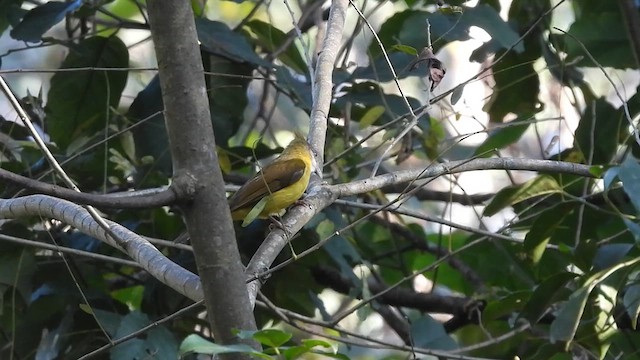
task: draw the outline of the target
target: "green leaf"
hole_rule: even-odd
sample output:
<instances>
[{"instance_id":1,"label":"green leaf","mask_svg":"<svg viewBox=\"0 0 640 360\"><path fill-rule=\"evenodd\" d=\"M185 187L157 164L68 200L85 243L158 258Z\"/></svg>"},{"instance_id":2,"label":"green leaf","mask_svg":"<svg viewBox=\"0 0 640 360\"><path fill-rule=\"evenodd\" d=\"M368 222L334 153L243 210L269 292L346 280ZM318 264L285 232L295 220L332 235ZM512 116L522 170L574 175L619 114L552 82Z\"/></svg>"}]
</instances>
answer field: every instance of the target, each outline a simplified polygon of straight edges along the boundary
<instances>
[{"instance_id":1,"label":"green leaf","mask_svg":"<svg viewBox=\"0 0 640 360\"><path fill-rule=\"evenodd\" d=\"M499 191L483 211L483 216L490 216L494 215L499 211L514 204L533 197L549 194L562 192L562 188L558 184L555 179L547 175L540 175L526 182L526 183L505 188Z\"/></svg>"},{"instance_id":2,"label":"green leaf","mask_svg":"<svg viewBox=\"0 0 640 360\"><path fill-rule=\"evenodd\" d=\"M253 334L253 338L262 344L272 347L279 347L288 342L292 338L292 334L281 330L275 329L266 329L257 331Z\"/></svg>"},{"instance_id":3,"label":"green leaf","mask_svg":"<svg viewBox=\"0 0 640 360\"><path fill-rule=\"evenodd\" d=\"M115 290L111 292L112 297L126 305L131 309L140 310L143 298L144 292L144 286L138 285L139 286L134 286Z\"/></svg>"},{"instance_id":4,"label":"green leaf","mask_svg":"<svg viewBox=\"0 0 640 360\"><path fill-rule=\"evenodd\" d=\"M569 292L566 288L566 284L573 280L577 275L570 272L566 272L553 275L544 280L536 287L519 315L520 318L526 319L532 323L537 323L550 307L556 300L557 295L565 291Z\"/></svg>"},{"instance_id":5,"label":"green leaf","mask_svg":"<svg viewBox=\"0 0 640 360\"><path fill-rule=\"evenodd\" d=\"M526 252L528 257L534 265L538 263L546 249L546 246L559 225L563 223L567 215L574 209L574 205L571 203L563 203L548 209L535 219L530 231L526 234L523 246Z\"/></svg>"},{"instance_id":6,"label":"green leaf","mask_svg":"<svg viewBox=\"0 0 640 360\"><path fill-rule=\"evenodd\" d=\"M558 341L563 342L568 344L573 338L577 329L589 296L591 289L587 287L583 287L572 294L567 302L560 309L556 318L552 323L550 329L550 339L552 343Z\"/></svg>"},{"instance_id":7,"label":"green leaf","mask_svg":"<svg viewBox=\"0 0 640 360\"><path fill-rule=\"evenodd\" d=\"M405 45L398 44L391 46L391 50L395 50L401 52L414 56L417 56L418 54L417 50L413 47Z\"/></svg>"},{"instance_id":8,"label":"green leaf","mask_svg":"<svg viewBox=\"0 0 640 360\"><path fill-rule=\"evenodd\" d=\"M360 125L360 129L364 129L372 125L384 114L385 110L384 106L380 105L377 105L370 108L363 116L360 120L359 125Z\"/></svg>"},{"instance_id":9,"label":"green leaf","mask_svg":"<svg viewBox=\"0 0 640 360\"><path fill-rule=\"evenodd\" d=\"M36 270L36 264L34 254L28 249L24 249L19 251L4 251L0 256L0 284L6 285L15 288L25 301L30 298L32 277L33 277Z\"/></svg>"},{"instance_id":10,"label":"green leaf","mask_svg":"<svg viewBox=\"0 0 640 360\"><path fill-rule=\"evenodd\" d=\"M141 163L145 163L145 158L152 159L152 168L162 173L167 177L172 175L172 164L170 154L168 150L169 147L163 112L164 106L160 86L159 78L156 74L143 90L139 92L129 108L127 115L132 121L137 122L144 121L144 123L137 126L132 130L135 146L136 156L141 159ZM140 177L144 178L146 174L140 169Z\"/></svg>"},{"instance_id":11,"label":"green leaf","mask_svg":"<svg viewBox=\"0 0 640 360\"><path fill-rule=\"evenodd\" d=\"M515 313L519 312L528 296L528 293L524 291L518 291L490 302L485 307L482 312L482 319L485 321L490 321L510 316Z\"/></svg>"},{"instance_id":12,"label":"green leaf","mask_svg":"<svg viewBox=\"0 0 640 360\"><path fill-rule=\"evenodd\" d=\"M569 347L571 341L574 337L583 313L584 313L587 300L594 288L618 270L635 266L640 260L640 256L628 261L619 263L607 269L602 270L592 275L585 280L583 286L571 294L568 301L561 307L556 318L552 323L550 329L550 340L553 342L559 341L565 343L565 348Z\"/></svg>"},{"instance_id":13,"label":"green leaf","mask_svg":"<svg viewBox=\"0 0 640 360\"><path fill-rule=\"evenodd\" d=\"M610 164L616 155L621 139L628 136L627 124L623 116L621 109L616 109L603 98L587 102L585 110L583 111L581 120L575 132L574 141L574 147L582 152L583 158L588 160L591 158L591 164Z\"/></svg>"},{"instance_id":14,"label":"green leaf","mask_svg":"<svg viewBox=\"0 0 640 360\"><path fill-rule=\"evenodd\" d=\"M231 345L220 345L209 341L195 334L191 334L184 339L179 348L180 357L190 353L205 354L211 355L229 353L241 353L248 354L259 357L263 359L273 359L269 356L260 352L255 351L252 347L243 344Z\"/></svg>"},{"instance_id":15,"label":"green leaf","mask_svg":"<svg viewBox=\"0 0 640 360\"><path fill-rule=\"evenodd\" d=\"M296 102L298 106L304 110L310 110L312 105L312 96L310 84L308 82L304 82L291 75L290 71L283 67L277 67L275 73L278 84L284 88L289 90L291 94L292 100Z\"/></svg>"},{"instance_id":16,"label":"green leaf","mask_svg":"<svg viewBox=\"0 0 640 360\"><path fill-rule=\"evenodd\" d=\"M474 153L474 156L485 157L489 157L493 155L493 149L502 149L518 141L529 127L530 123L531 117L521 117L516 119L502 127L490 132L488 138L478 147Z\"/></svg>"},{"instance_id":17,"label":"green leaf","mask_svg":"<svg viewBox=\"0 0 640 360\"><path fill-rule=\"evenodd\" d=\"M247 226L260 216L261 212L263 211L266 204L269 199L269 196L265 196L257 203L245 217L242 223L242 227L246 227Z\"/></svg>"},{"instance_id":18,"label":"green leaf","mask_svg":"<svg viewBox=\"0 0 640 360\"><path fill-rule=\"evenodd\" d=\"M63 151L75 139L82 136L93 136L96 131L104 128L106 123L112 116L111 108L117 108L119 103L121 94L127 81L127 71L119 71L79 70L74 72L58 72L53 75L46 105L47 121L51 138ZM65 69L78 68L128 68L129 56L127 47L117 36L107 38L101 37L93 37L82 41L71 49L61 67Z\"/></svg>"}]
</instances>

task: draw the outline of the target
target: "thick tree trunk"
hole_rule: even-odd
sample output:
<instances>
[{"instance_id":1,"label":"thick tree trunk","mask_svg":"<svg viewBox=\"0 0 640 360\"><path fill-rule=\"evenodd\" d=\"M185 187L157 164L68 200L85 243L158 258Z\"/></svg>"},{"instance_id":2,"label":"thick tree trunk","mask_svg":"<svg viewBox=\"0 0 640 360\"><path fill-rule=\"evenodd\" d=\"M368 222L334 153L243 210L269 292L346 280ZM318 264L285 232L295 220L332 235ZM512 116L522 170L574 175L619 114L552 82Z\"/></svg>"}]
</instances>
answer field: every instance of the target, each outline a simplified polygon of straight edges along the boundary
<instances>
[{"instance_id":1,"label":"thick tree trunk","mask_svg":"<svg viewBox=\"0 0 640 360\"><path fill-rule=\"evenodd\" d=\"M241 342L232 333L232 329L254 330L256 326L248 296L244 273L237 248L230 212L226 201L222 176L218 163L201 57L198 45L193 13L189 1L155 1L147 2L152 34L158 59L159 72L165 110L165 116L174 170L174 184L183 197L187 195L190 199L182 207L194 250L203 288L208 315L216 342L224 344Z\"/></svg>"}]
</instances>

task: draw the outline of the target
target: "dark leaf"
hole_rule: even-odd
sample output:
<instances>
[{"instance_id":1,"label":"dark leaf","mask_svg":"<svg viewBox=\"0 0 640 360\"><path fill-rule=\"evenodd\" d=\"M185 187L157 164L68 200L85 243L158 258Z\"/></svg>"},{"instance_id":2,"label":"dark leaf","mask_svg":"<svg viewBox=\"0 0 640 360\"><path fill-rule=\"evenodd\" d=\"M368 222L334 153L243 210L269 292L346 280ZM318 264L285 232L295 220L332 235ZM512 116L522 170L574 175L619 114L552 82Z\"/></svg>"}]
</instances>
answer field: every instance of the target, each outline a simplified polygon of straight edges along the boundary
<instances>
[{"instance_id":1,"label":"dark leaf","mask_svg":"<svg viewBox=\"0 0 640 360\"><path fill-rule=\"evenodd\" d=\"M223 23L202 18L196 18L196 27L198 35L202 48L208 52L228 59L237 62L247 62L257 66L261 66L270 68L272 65L257 55L244 36L231 30L227 25Z\"/></svg>"},{"instance_id":2,"label":"dark leaf","mask_svg":"<svg viewBox=\"0 0 640 360\"><path fill-rule=\"evenodd\" d=\"M530 123L531 117L521 117L510 122L494 130L491 130L487 139L478 147L474 153L474 156L483 157L491 157L494 153L494 149L500 150L518 141L529 127Z\"/></svg>"},{"instance_id":3,"label":"dark leaf","mask_svg":"<svg viewBox=\"0 0 640 360\"><path fill-rule=\"evenodd\" d=\"M62 2L52 1L36 7L26 13L21 22L11 30L10 34L14 39L34 43L40 41L44 33L52 27L64 19L67 14L72 12L79 8L82 4L82 0L75 0L71 2Z\"/></svg>"},{"instance_id":4,"label":"dark leaf","mask_svg":"<svg viewBox=\"0 0 640 360\"><path fill-rule=\"evenodd\" d=\"M52 78L46 107L48 131L53 141L63 150L73 141L83 136L93 136L95 132L105 127L105 121L110 119L112 112L110 108L117 108L127 79L127 71L113 71L82 70L75 72L58 72ZM127 68L129 60L128 50L124 44L116 35L108 38L100 37L93 37L82 41L71 49L63 63L61 68L65 69L76 68Z\"/></svg>"},{"instance_id":5,"label":"dark leaf","mask_svg":"<svg viewBox=\"0 0 640 360\"><path fill-rule=\"evenodd\" d=\"M283 44L287 39L287 34L270 24L259 20L251 20L246 24L256 36L255 42L269 52L273 52L283 45ZM283 63L291 68L299 74L305 74L309 72L305 61L302 55L296 46L294 42L290 42L285 51L281 52L278 57Z\"/></svg>"}]
</instances>

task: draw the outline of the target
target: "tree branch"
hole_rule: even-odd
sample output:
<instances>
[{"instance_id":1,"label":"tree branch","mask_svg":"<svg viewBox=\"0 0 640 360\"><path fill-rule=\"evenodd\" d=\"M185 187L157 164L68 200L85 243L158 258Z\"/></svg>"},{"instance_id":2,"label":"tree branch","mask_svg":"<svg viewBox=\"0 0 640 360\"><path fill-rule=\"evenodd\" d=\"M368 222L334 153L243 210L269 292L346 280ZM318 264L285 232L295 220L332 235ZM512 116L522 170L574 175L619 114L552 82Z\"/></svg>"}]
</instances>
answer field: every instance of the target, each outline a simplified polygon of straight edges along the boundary
<instances>
[{"instance_id":1,"label":"tree branch","mask_svg":"<svg viewBox=\"0 0 640 360\"><path fill-rule=\"evenodd\" d=\"M341 41L344 27L346 12L348 5L348 0L333 0L330 10L326 34L318 60L315 75L315 82L316 86L313 90L313 105L310 120L310 127L308 139L312 149L315 153L316 161L319 166L324 163L324 149L330 105L332 99L333 89L332 75Z\"/></svg>"},{"instance_id":2,"label":"tree branch","mask_svg":"<svg viewBox=\"0 0 640 360\"><path fill-rule=\"evenodd\" d=\"M255 330L256 326L245 283L244 272L238 251L230 212L226 199L223 180L218 161L204 76L203 64L199 48L193 13L190 3L186 1L149 0L148 13L158 61L159 75L165 109L165 117L174 170L173 180L179 195L183 191L192 196L192 201L181 204L194 252L199 273L201 277L208 317L214 337L218 343L225 344L243 342L257 347L257 343L250 340L239 340L233 332L237 329L246 330ZM234 354L234 358L250 358L246 356ZM224 296L219 295L224 290Z\"/></svg>"},{"instance_id":3,"label":"tree branch","mask_svg":"<svg viewBox=\"0 0 640 360\"><path fill-rule=\"evenodd\" d=\"M479 158L471 160L452 161L432 165L424 169L403 170L347 183L330 186L330 191L336 193L340 197L344 197L369 192L386 186L413 181L419 179L432 178L447 174L458 173L481 170L518 170L570 174L592 178L597 177L589 171L594 166L559 161L513 158Z\"/></svg>"},{"instance_id":4,"label":"tree branch","mask_svg":"<svg viewBox=\"0 0 640 360\"><path fill-rule=\"evenodd\" d=\"M111 232L116 235L115 239L109 235L105 229L99 225L87 211L79 205L63 200L44 195L31 195L13 199L0 199L0 218L15 218L34 215L59 220L76 228L80 231L104 242L124 252L158 280L182 294L195 301L201 300L203 296L200 280L197 276L174 263L164 256L161 252L140 236L115 222L105 220ZM123 243L117 243L120 239Z\"/></svg>"},{"instance_id":5,"label":"tree branch","mask_svg":"<svg viewBox=\"0 0 640 360\"><path fill-rule=\"evenodd\" d=\"M49 195L74 202L79 204L97 206L95 207L104 208L138 209L159 207L172 204L177 200L176 194L170 187L161 191L138 196L134 193L122 193L123 196L112 194L92 194L74 191L60 186L49 184L22 176L0 168L0 179L18 186L39 193Z\"/></svg>"},{"instance_id":6,"label":"tree branch","mask_svg":"<svg viewBox=\"0 0 640 360\"><path fill-rule=\"evenodd\" d=\"M404 184L399 183L383 187L381 190L387 193L399 193L397 194L405 193L409 191L413 191L412 196L421 201L428 201L451 202L469 206L482 204L486 201L492 198L495 194L458 194L449 192L430 190L422 188L416 190L417 185L413 185L408 187Z\"/></svg>"}]
</instances>

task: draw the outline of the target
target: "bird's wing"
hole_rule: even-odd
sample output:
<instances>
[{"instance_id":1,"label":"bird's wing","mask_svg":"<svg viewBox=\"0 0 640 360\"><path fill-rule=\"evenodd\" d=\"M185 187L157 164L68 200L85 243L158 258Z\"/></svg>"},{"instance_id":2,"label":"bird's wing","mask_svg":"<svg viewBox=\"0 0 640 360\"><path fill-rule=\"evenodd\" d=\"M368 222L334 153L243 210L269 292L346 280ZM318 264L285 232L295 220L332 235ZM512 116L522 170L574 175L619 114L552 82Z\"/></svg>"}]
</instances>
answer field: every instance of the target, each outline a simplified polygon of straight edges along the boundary
<instances>
[{"instance_id":1,"label":"bird's wing","mask_svg":"<svg viewBox=\"0 0 640 360\"><path fill-rule=\"evenodd\" d=\"M267 165L255 176L246 183L235 193L228 200L231 212L242 208L255 206L263 197L276 192L293 184L303 176L305 168L305 162L300 159L290 159L284 160L276 161Z\"/></svg>"}]
</instances>

